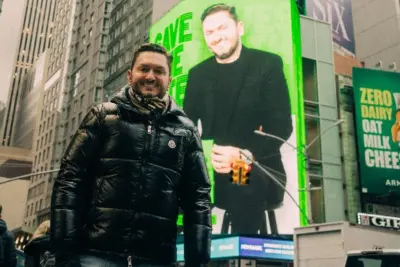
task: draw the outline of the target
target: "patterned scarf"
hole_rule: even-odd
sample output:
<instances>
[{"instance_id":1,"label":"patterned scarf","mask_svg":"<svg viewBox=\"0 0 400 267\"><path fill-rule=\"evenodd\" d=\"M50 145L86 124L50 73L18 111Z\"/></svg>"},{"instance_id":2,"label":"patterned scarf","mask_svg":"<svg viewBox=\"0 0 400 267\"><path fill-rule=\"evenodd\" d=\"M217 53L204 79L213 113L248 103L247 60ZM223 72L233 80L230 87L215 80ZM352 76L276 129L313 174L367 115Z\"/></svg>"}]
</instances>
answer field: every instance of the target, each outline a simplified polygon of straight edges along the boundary
<instances>
[{"instance_id":1,"label":"patterned scarf","mask_svg":"<svg viewBox=\"0 0 400 267\"><path fill-rule=\"evenodd\" d=\"M169 104L169 96L167 92L163 98L156 97L158 96L152 97L143 97L136 93L134 93L132 88L130 88L128 93L129 99L134 106L140 113L148 115L160 115L164 113L166 111Z\"/></svg>"}]
</instances>

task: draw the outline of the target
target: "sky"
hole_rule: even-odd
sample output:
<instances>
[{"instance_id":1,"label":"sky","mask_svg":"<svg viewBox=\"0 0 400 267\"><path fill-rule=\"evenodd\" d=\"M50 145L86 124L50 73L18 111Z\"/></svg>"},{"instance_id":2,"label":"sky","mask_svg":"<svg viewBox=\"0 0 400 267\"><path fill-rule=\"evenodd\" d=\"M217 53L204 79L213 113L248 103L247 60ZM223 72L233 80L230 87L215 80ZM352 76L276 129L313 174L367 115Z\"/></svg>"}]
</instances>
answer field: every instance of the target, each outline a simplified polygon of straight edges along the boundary
<instances>
[{"instance_id":1,"label":"sky","mask_svg":"<svg viewBox=\"0 0 400 267\"><path fill-rule=\"evenodd\" d=\"M20 35L21 25L23 21L23 11L25 0L4 0L3 3L2 13L0 15L0 86L0 101L6 103L10 84L11 75L13 67L15 56Z\"/></svg>"}]
</instances>

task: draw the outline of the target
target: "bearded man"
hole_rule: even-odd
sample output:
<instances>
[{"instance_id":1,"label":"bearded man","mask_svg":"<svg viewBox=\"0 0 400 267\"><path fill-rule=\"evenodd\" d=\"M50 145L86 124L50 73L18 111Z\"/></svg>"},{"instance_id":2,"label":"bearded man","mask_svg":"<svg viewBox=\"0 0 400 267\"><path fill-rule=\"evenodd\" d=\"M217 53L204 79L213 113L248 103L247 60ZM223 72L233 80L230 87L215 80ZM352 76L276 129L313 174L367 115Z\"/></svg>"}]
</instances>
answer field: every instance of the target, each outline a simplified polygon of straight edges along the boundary
<instances>
[{"instance_id":1,"label":"bearded man","mask_svg":"<svg viewBox=\"0 0 400 267\"><path fill-rule=\"evenodd\" d=\"M167 93L169 87L172 56L162 47L155 44L144 44L134 54L131 70L128 71L128 82L130 86L120 91L110 102L101 104L93 108L84 119L68 147L61 164L59 173L54 185L51 208L51 240L55 250L57 266L80 266L84 267L105 266L174 266L176 255L177 218L179 207L184 211L185 263L189 266L202 266L210 260L211 229L210 208L210 185L199 135L195 126Z\"/></svg>"}]
</instances>

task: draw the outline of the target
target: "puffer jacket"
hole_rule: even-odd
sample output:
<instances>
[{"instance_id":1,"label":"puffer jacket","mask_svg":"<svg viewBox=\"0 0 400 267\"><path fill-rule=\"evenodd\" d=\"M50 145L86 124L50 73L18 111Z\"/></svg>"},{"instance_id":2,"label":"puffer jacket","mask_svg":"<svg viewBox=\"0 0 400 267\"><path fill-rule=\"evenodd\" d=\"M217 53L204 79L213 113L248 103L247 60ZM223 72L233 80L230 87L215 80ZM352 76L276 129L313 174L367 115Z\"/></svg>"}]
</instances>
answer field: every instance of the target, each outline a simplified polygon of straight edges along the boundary
<instances>
[{"instance_id":1,"label":"puffer jacket","mask_svg":"<svg viewBox=\"0 0 400 267\"><path fill-rule=\"evenodd\" d=\"M6 222L4 220L0 219L0 267L15 267L17 263L17 259L14 241L14 237L12 233L8 231Z\"/></svg>"},{"instance_id":2,"label":"puffer jacket","mask_svg":"<svg viewBox=\"0 0 400 267\"><path fill-rule=\"evenodd\" d=\"M184 215L185 259L187 266L195 266L209 261L211 236L210 185L199 135L194 125L171 98L169 109L164 114L157 116L147 116L140 113L133 107L127 96L129 88L124 88L111 101L94 107L82 122L66 151L61 163L60 170L53 189L51 212L51 239L57 251L91 251L120 254L129 260L155 264L169 264L176 261L176 244L178 207L182 208Z\"/></svg>"},{"instance_id":3,"label":"puffer jacket","mask_svg":"<svg viewBox=\"0 0 400 267\"><path fill-rule=\"evenodd\" d=\"M44 266L46 267L50 267L54 266L54 256L51 251L52 250L50 242L49 236L43 235L30 240L28 244L24 247L25 263L25 267L40 267Z\"/></svg>"}]
</instances>

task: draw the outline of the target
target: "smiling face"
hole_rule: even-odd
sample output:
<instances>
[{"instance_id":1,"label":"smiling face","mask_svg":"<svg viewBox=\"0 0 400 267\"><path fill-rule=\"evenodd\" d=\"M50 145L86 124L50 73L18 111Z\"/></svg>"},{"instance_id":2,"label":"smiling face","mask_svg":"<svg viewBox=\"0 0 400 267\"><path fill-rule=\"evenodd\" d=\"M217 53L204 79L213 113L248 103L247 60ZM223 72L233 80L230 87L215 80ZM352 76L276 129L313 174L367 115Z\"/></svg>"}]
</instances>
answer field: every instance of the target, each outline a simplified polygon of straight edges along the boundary
<instances>
[{"instance_id":1,"label":"smiling face","mask_svg":"<svg viewBox=\"0 0 400 267\"><path fill-rule=\"evenodd\" d=\"M144 97L154 97L156 96L160 98L164 97L168 89L171 78L170 79L170 74L167 57L161 53L146 51L144 52L140 52L137 57L135 62L132 68L128 73L128 82L131 86L134 92Z\"/></svg>"},{"instance_id":2,"label":"smiling face","mask_svg":"<svg viewBox=\"0 0 400 267\"><path fill-rule=\"evenodd\" d=\"M240 54L241 42L241 37L244 32L243 24L234 20L231 16L228 11L220 11L209 15L204 19L203 24L203 31L206 43L211 52L216 56L217 60L228 60L236 55Z\"/></svg>"}]
</instances>

